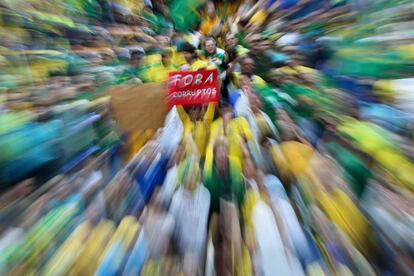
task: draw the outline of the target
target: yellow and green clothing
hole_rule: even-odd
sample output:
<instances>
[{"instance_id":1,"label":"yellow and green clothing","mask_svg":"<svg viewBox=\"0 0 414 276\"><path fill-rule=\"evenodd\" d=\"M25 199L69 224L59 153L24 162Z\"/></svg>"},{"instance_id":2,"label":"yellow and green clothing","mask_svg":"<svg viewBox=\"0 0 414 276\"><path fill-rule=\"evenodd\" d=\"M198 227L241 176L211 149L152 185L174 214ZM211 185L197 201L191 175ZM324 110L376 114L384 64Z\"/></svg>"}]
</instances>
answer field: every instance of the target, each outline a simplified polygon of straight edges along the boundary
<instances>
[{"instance_id":1,"label":"yellow and green clothing","mask_svg":"<svg viewBox=\"0 0 414 276\"><path fill-rule=\"evenodd\" d=\"M239 160L231 156L230 155L228 159L229 163L229 171L228 176L224 178L219 175L214 162L209 169L204 172L205 186L209 191L211 196L210 213L219 212L220 210L220 199L223 199L227 201L233 201L237 203L239 207L243 201L245 192L245 188L243 183L242 174L242 168L241 164Z\"/></svg>"},{"instance_id":2,"label":"yellow and green clothing","mask_svg":"<svg viewBox=\"0 0 414 276\"><path fill-rule=\"evenodd\" d=\"M250 142L253 138L253 134L247 121L244 117L239 117L234 119L229 123L227 136L229 155L237 159L241 164L243 160L243 156L240 145L241 139L245 139ZM214 144L217 137L224 136L224 129L222 117L214 121L211 127L209 143L208 143L206 151L205 168L205 172L211 169L213 162L213 154Z\"/></svg>"},{"instance_id":3,"label":"yellow and green clothing","mask_svg":"<svg viewBox=\"0 0 414 276\"><path fill-rule=\"evenodd\" d=\"M262 89L266 87L267 85L266 81L261 78L261 77L257 75L254 75L250 77L251 81L251 83L254 89ZM232 80L233 85L237 88L240 88L240 84L241 74L237 72L236 71L233 75Z\"/></svg>"},{"instance_id":4,"label":"yellow and green clothing","mask_svg":"<svg viewBox=\"0 0 414 276\"><path fill-rule=\"evenodd\" d=\"M214 64L217 69L219 72L220 73L223 71L222 66L225 62L226 58L226 54L224 50L219 48L217 48L215 53L213 54L209 54L204 51L204 50L200 52L201 56L206 60L210 60L215 58L219 60L222 63L218 64Z\"/></svg>"}]
</instances>

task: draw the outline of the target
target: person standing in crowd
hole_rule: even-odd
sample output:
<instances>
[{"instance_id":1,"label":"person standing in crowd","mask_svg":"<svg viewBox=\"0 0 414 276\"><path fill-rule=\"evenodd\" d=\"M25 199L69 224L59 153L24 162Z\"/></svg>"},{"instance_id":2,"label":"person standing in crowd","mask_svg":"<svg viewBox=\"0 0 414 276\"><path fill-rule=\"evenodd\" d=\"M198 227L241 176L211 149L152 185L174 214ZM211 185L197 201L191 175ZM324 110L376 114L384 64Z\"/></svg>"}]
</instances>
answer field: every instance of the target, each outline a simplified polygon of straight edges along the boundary
<instances>
[{"instance_id":1,"label":"person standing in crowd","mask_svg":"<svg viewBox=\"0 0 414 276\"><path fill-rule=\"evenodd\" d=\"M220 110L221 114L221 117L215 120L212 124L209 141L206 152L205 167L205 172L210 172L213 163L214 151L214 143L217 137L223 136L228 140L229 154L234 157L241 162L243 161L243 157L241 149L241 141L250 141L254 138L248 122L245 118L241 117L233 118L233 112L231 106L227 105L223 105Z\"/></svg>"},{"instance_id":2,"label":"person standing in crowd","mask_svg":"<svg viewBox=\"0 0 414 276\"><path fill-rule=\"evenodd\" d=\"M210 193L202 184L200 178L201 174L199 166L199 161L197 157L193 155L184 160L179 169L178 181L181 186L174 194L169 211L171 215L175 218L176 225L174 233L174 239L179 255L183 262L194 275L199 275L203 268L207 241L208 220L210 205Z\"/></svg>"},{"instance_id":3,"label":"person standing in crowd","mask_svg":"<svg viewBox=\"0 0 414 276\"><path fill-rule=\"evenodd\" d=\"M234 255L237 260L241 257L241 233L238 209L243 201L244 195L244 187L241 175L241 165L240 160L229 155L229 149L227 139L222 136L215 138L213 151L214 159L210 169L205 170L205 182L206 188L210 191L211 199L210 212L211 216L210 221L210 227L213 237L212 237L215 250L215 264L217 275L228 275L236 270Z\"/></svg>"},{"instance_id":4,"label":"person standing in crowd","mask_svg":"<svg viewBox=\"0 0 414 276\"><path fill-rule=\"evenodd\" d=\"M238 88L240 88L246 84L251 86L255 89L259 89L264 87L266 86L266 82L259 76L255 74L255 63L253 59L248 55L246 55L246 56L242 58L240 62L241 66L241 73L234 72L232 76L232 81L234 86Z\"/></svg>"},{"instance_id":5,"label":"person standing in crowd","mask_svg":"<svg viewBox=\"0 0 414 276\"><path fill-rule=\"evenodd\" d=\"M209 0L206 4L206 18L204 18L200 27L200 31L204 36L211 35L216 36L220 33L221 29L221 25L220 18L217 16L214 2Z\"/></svg>"},{"instance_id":6,"label":"person standing in crowd","mask_svg":"<svg viewBox=\"0 0 414 276\"><path fill-rule=\"evenodd\" d=\"M245 56L249 51L248 49L239 44L239 43L238 39L234 33L228 33L226 36L226 51L228 59L228 63L232 63L233 62L238 58Z\"/></svg>"},{"instance_id":7,"label":"person standing in crowd","mask_svg":"<svg viewBox=\"0 0 414 276\"><path fill-rule=\"evenodd\" d=\"M204 40L204 48L202 52L202 56L203 56L216 66L220 74L223 70L224 70L226 61L226 54L224 50L217 47L216 40L212 37L206 37Z\"/></svg>"},{"instance_id":8,"label":"person standing in crowd","mask_svg":"<svg viewBox=\"0 0 414 276\"><path fill-rule=\"evenodd\" d=\"M211 195L211 213L216 213L220 211L220 199L224 199L228 201L233 201L240 205L243 199L244 191L240 174L241 170L241 161L229 154L229 146L226 137L220 136L214 140L213 157L213 163L210 168L206 168L205 173L205 184Z\"/></svg>"},{"instance_id":9,"label":"person standing in crowd","mask_svg":"<svg viewBox=\"0 0 414 276\"><path fill-rule=\"evenodd\" d=\"M211 127L212 122L214 117L216 104L214 103L209 103L206 110L204 106L202 107L195 107L190 110L190 114L189 116L182 105L177 106L177 110L184 127L184 137L187 135L191 135L192 138L197 147L198 153L202 159L205 157L205 154Z\"/></svg>"},{"instance_id":10,"label":"person standing in crowd","mask_svg":"<svg viewBox=\"0 0 414 276\"><path fill-rule=\"evenodd\" d=\"M168 250L170 250L173 233L175 225L174 217L166 211L162 203L161 195L158 188L156 188L153 193L152 197L148 205L144 211L142 215L143 224L144 228L144 236L148 243L148 258L151 259L156 260L160 259L167 254Z\"/></svg>"},{"instance_id":11,"label":"person standing in crowd","mask_svg":"<svg viewBox=\"0 0 414 276\"><path fill-rule=\"evenodd\" d=\"M132 49L130 49L130 56L129 65L124 71L119 78L118 81L119 84L127 82L128 83L133 83L137 84L145 82L145 75L146 69L144 64L145 56L145 50L140 47L136 47Z\"/></svg>"},{"instance_id":12,"label":"person standing in crowd","mask_svg":"<svg viewBox=\"0 0 414 276\"><path fill-rule=\"evenodd\" d=\"M161 62L157 65L153 66L146 74L146 77L149 81L154 82L164 82L168 80L168 73L175 71L178 69L173 63L172 65L172 56L173 54L172 49L167 48L161 50Z\"/></svg>"}]
</instances>

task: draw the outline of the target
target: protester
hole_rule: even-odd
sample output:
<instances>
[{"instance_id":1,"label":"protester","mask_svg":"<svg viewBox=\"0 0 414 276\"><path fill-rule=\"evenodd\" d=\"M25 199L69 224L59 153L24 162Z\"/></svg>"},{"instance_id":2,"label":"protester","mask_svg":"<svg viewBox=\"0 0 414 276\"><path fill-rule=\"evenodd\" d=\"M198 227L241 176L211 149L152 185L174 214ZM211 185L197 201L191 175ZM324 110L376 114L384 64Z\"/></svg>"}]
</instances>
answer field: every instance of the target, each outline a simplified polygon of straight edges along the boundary
<instances>
[{"instance_id":1,"label":"protester","mask_svg":"<svg viewBox=\"0 0 414 276\"><path fill-rule=\"evenodd\" d=\"M204 39L204 48L202 54L207 59L216 66L219 72L219 73L223 71L223 68L225 68L226 58L226 54L224 50L217 47L215 39L212 37L208 37Z\"/></svg>"},{"instance_id":2,"label":"protester","mask_svg":"<svg viewBox=\"0 0 414 276\"><path fill-rule=\"evenodd\" d=\"M209 70L216 69L216 68L213 64L208 61L204 61L199 58L195 47L189 43L185 43L182 48L182 50L186 63L180 67L181 72L182 71L186 71Z\"/></svg>"},{"instance_id":3,"label":"protester","mask_svg":"<svg viewBox=\"0 0 414 276\"><path fill-rule=\"evenodd\" d=\"M178 178L181 183L181 187L174 193L169 211L177 223L174 236L177 244L178 252L184 263L192 266L189 268L192 273L199 274L203 267L207 242L208 221L210 204L210 194L200 181L200 175L199 162L197 156L189 156L180 166L180 170Z\"/></svg>"}]
</instances>

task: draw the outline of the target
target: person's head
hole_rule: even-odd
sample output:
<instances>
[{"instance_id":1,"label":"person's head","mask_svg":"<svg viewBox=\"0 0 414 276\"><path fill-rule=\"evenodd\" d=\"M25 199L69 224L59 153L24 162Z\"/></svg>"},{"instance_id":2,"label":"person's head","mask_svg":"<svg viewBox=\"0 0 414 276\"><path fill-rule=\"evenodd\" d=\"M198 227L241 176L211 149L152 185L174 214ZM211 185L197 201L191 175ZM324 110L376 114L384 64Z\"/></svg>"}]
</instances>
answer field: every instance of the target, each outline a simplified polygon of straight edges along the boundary
<instances>
[{"instance_id":1,"label":"person's head","mask_svg":"<svg viewBox=\"0 0 414 276\"><path fill-rule=\"evenodd\" d=\"M130 64L135 67L140 67L142 64L144 59L145 53L143 49L134 49L130 51Z\"/></svg>"},{"instance_id":2,"label":"person's head","mask_svg":"<svg viewBox=\"0 0 414 276\"><path fill-rule=\"evenodd\" d=\"M162 51L161 56L162 64L165 66L169 66L171 64L172 52L170 49L166 49Z\"/></svg>"},{"instance_id":3,"label":"person's head","mask_svg":"<svg viewBox=\"0 0 414 276\"><path fill-rule=\"evenodd\" d=\"M233 49L237 46L238 42L238 40L235 34L233 33L228 33L226 36L226 43L227 49Z\"/></svg>"},{"instance_id":4,"label":"person's head","mask_svg":"<svg viewBox=\"0 0 414 276\"><path fill-rule=\"evenodd\" d=\"M202 119L202 108L199 106L195 107L193 107L190 111L190 119L194 122L196 122Z\"/></svg>"},{"instance_id":5,"label":"person's head","mask_svg":"<svg viewBox=\"0 0 414 276\"><path fill-rule=\"evenodd\" d=\"M170 161L170 165L174 165L179 164L184 157L185 153L185 147L184 142L181 142L178 146L175 152Z\"/></svg>"},{"instance_id":6,"label":"person's head","mask_svg":"<svg viewBox=\"0 0 414 276\"><path fill-rule=\"evenodd\" d=\"M254 60L249 56L247 56L243 58L241 64L241 68L242 74L246 75L251 76L254 74L255 65Z\"/></svg>"},{"instance_id":7,"label":"person's head","mask_svg":"<svg viewBox=\"0 0 414 276\"><path fill-rule=\"evenodd\" d=\"M115 52L117 57L120 62L125 63L129 62L131 57L129 49L120 47L119 47L115 49Z\"/></svg>"},{"instance_id":8,"label":"person's head","mask_svg":"<svg viewBox=\"0 0 414 276\"><path fill-rule=\"evenodd\" d=\"M210 1L208 1L206 5L207 14L210 19L214 19L216 15L215 7L214 2Z\"/></svg>"},{"instance_id":9,"label":"person's head","mask_svg":"<svg viewBox=\"0 0 414 276\"><path fill-rule=\"evenodd\" d=\"M200 173L199 162L198 158L194 155L193 155L189 157L180 165L180 172L181 184L182 182L184 188L189 191L193 191L195 190L200 179Z\"/></svg>"},{"instance_id":10,"label":"person's head","mask_svg":"<svg viewBox=\"0 0 414 276\"><path fill-rule=\"evenodd\" d=\"M186 62L190 64L194 62L194 61L197 57L196 48L191 44L187 42L185 43L184 44L182 50L184 57L186 61Z\"/></svg>"},{"instance_id":11,"label":"person's head","mask_svg":"<svg viewBox=\"0 0 414 276\"><path fill-rule=\"evenodd\" d=\"M217 138L214 144L214 152L213 150L214 156L214 160L216 167L218 171L224 173L228 171L228 143L226 137L222 136Z\"/></svg>"},{"instance_id":12,"label":"person's head","mask_svg":"<svg viewBox=\"0 0 414 276\"><path fill-rule=\"evenodd\" d=\"M262 104L261 100L257 94L255 93L250 93L249 96L249 101L251 108L254 114L260 111Z\"/></svg>"},{"instance_id":13,"label":"person's head","mask_svg":"<svg viewBox=\"0 0 414 276\"><path fill-rule=\"evenodd\" d=\"M214 54L216 51L216 42L214 38L212 37L207 37L205 40L204 45L205 51L209 54Z\"/></svg>"},{"instance_id":14,"label":"person's head","mask_svg":"<svg viewBox=\"0 0 414 276\"><path fill-rule=\"evenodd\" d=\"M220 108L220 113L222 118L224 122L227 122L231 120L233 116L233 112L231 106L227 104L228 105L222 105L221 110Z\"/></svg>"},{"instance_id":15,"label":"person's head","mask_svg":"<svg viewBox=\"0 0 414 276\"><path fill-rule=\"evenodd\" d=\"M278 70L274 70L271 75L272 83L277 86L278 86L282 85L286 76L280 71Z\"/></svg>"}]
</instances>

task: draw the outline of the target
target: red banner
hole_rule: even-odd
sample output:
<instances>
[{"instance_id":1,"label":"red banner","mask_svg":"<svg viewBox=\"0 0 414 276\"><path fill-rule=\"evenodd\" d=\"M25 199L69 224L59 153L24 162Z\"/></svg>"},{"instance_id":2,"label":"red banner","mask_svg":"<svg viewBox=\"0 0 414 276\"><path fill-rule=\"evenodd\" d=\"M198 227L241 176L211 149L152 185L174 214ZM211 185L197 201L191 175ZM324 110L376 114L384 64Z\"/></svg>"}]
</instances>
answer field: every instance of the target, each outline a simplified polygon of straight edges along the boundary
<instances>
[{"instance_id":1,"label":"red banner","mask_svg":"<svg viewBox=\"0 0 414 276\"><path fill-rule=\"evenodd\" d=\"M170 106L179 105L202 105L211 102L218 102L220 97L218 81L218 70L199 70L201 71L187 72L183 72L181 71L169 73L169 86L168 101Z\"/></svg>"}]
</instances>

